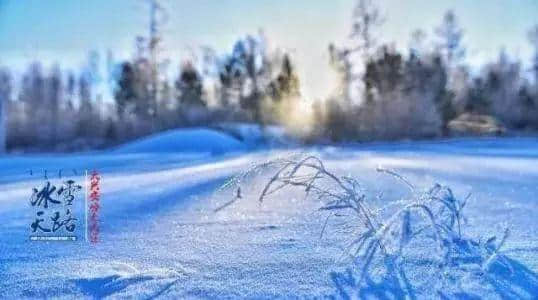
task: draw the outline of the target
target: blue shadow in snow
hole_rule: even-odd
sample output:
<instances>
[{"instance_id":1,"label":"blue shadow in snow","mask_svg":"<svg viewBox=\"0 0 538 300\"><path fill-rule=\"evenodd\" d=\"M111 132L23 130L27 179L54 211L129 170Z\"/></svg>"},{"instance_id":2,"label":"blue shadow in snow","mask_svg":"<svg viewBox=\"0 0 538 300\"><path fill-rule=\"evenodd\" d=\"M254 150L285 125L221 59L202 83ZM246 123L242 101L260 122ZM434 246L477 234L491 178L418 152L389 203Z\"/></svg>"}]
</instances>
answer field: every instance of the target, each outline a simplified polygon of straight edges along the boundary
<instances>
[{"instance_id":1,"label":"blue shadow in snow","mask_svg":"<svg viewBox=\"0 0 538 300\"><path fill-rule=\"evenodd\" d=\"M333 284L336 289L336 297L344 299L370 299L374 298L379 299L402 299L407 297L413 299L417 299L417 290L407 278L404 271L387 265L387 272L383 277L377 281L373 280L368 272L365 272L362 277L355 272L350 268L343 272L333 272L330 274ZM534 299L538 294L538 275L519 262L503 256L509 267L497 261L492 264L487 273L480 275L476 275L477 284L483 285L487 285L488 289L497 296L503 299ZM452 292L446 291L438 292L438 296L442 299L481 299L484 295L477 295L469 291L460 291ZM419 294L418 298L422 298Z\"/></svg>"}]
</instances>

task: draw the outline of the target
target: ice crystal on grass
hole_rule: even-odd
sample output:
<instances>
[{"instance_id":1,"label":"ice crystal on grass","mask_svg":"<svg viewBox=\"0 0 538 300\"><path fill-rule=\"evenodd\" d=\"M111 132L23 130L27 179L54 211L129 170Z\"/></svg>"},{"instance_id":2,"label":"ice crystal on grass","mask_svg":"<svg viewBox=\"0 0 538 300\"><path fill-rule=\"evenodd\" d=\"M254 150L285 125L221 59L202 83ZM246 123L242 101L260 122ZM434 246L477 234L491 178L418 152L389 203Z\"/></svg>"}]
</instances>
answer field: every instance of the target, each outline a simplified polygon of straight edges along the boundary
<instances>
[{"instance_id":1,"label":"ice crystal on grass","mask_svg":"<svg viewBox=\"0 0 538 300\"><path fill-rule=\"evenodd\" d=\"M430 269L434 276L449 277L462 271L483 274L495 260L503 264L504 258L499 253L509 234L507 229L499 243L494 236L483 243L465 237L464 229L467 224L463 211L470 197L457 198L451 188L437 183L428 189L419 189L403 176L392 170L380 168L376 171L393 177L404 184L410 191L408 196L400 200L387 203L381 206L367 196L359 181L349 176L339 176L327 169L321 159L315 156L282 158L256 165L229 181L223 188L236 188L236 198L218 207L216 211L223 209L241 199L241 186L249 177L271 170L272 175L264 185L256 201L263 203L275 194L289 188L302 190L307 198L314 199L320 202L319 210L327 214L320 231L320 237L324 236L331 219L345 215L351 215L359 226L349 237L350 241L345 245L344 255L351 258L359 271L359 284L371 272L379 272L379 266L384 266L385 272L398 274L399 280L406 280L402 267L409 257L405 247L413 243L423 244L416 248L421 253L414 253L429 260L431 264ZM438 283L443 285L445 281Z\"/></svg>"}]
</instances>

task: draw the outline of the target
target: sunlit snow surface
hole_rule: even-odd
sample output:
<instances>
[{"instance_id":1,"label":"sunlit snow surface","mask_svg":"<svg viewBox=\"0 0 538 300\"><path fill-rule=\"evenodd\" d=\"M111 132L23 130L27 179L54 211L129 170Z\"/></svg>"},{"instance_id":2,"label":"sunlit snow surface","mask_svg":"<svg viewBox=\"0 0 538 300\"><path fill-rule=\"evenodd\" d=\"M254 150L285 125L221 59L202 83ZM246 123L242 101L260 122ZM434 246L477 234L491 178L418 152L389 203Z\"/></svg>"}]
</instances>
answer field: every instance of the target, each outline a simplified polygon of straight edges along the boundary
<instances>
[{"instance_id":1,"label":"sunlit snow surface","mask_svg":"<svg viewBox=\"0 0 538 300\"><path fill-rule=\"evenodd\" d=\"M538 140L529 138L477 139L433 142L385 143L340 147L321 147L222 154L128 153L97 152L92 154L7 156L0 159L0 298L86 297L139 298L230 298L314 297L319 296L400 298L406 295L419 298L440 297L439 291L449 298L479 297L532 299L538 296ZM227 179L257 163L298 152L319 155L334 174L354 176L362 182L368 196L379 201L395 201L405 196L406 188L392 178L376 172L378 166L395 170L419 187L426 188L437 182L450 186L459 197L472 193L466 212L468 223L464 228L465 235L476 239L502 233L505 226L511 227L511 234L502 251L512 264L512 272L494 265L487 274L448 274L444 283L435 282L435 274L429 274L428 257L421 256L421 248L413 249L406 267L406 284L374 277L359 282L353 265L342 253L351 232L332 223L321 239L320 234L325 218L316 201L305 201L302 191L291 190L276 195L260 205L256 198L270 174L260 174L244 184L241 199L216 214L213 210L236 196L235 191L216 191ZM33 215L28 201L32 187L42 184L44 168L51 179L62 169L63 175L79 179L84 169L98 169L102 174L101 239L98 244L92 245L82 240L75 242L32 242L28 239Z\"/></svg>"}]
</instances>

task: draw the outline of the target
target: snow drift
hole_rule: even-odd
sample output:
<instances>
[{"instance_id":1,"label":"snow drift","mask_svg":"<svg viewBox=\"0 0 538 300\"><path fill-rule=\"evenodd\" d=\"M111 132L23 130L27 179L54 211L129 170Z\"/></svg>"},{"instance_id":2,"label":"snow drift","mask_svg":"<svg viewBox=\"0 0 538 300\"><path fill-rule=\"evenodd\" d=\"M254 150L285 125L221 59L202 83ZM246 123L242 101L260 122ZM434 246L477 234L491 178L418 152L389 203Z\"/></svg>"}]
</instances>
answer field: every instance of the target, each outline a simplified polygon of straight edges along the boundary
<instances>
[{"instance_id":1,"label":"snow drift","mask_svg":"<svg viewBox=\"0 0 538 300\"><path fill-rule=\"evenodd\" d=\"M267 146L272 147L283 147L296 145L297 141L292 136L287 133L285 128L281 126L271 125L264 126L263 128L259 125L255 124L235 122L224 122L213 127L216 129L225 132L230 135L235 137L246 145L251 148L263 147Z\"/></svg>"},{"instance_id":2,"label":"snow drift","mask_svg":"<svg viewBox=\"0 0 538 300\"><path fill-rule=\"evenodd\" d=\"M175 152L190 153L208 153L214 155L232 152L240 152L246 150L245 144L231 136L214 130L203 128L190 128L188 129L179 129L171 130L139 139L116 148L114 152L123 153L152 153L156 152L171 153Z\"/></svg>"}]
</instances>

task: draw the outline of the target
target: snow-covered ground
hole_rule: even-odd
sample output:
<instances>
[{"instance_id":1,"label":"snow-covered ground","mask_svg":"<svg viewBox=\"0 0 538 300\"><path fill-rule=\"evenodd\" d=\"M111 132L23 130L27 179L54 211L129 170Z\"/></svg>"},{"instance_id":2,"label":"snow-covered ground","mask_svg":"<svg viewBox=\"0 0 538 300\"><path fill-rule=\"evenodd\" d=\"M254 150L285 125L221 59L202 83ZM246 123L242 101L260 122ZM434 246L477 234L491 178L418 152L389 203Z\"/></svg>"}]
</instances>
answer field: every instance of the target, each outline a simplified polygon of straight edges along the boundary
<instances>
[{"instance_id":1,"label":"snow-covered ground","mask_svg":"<svg viewBox=\"0 0 538 300\"><path fill-rule=\"evenodd\" d=\"M179 129L171 130L144 138L118 147L114 152L121 153L173 152L205 154L214 154L212 155L234 152L243 151L247 148L245 144L233 137L224 133L210 129L200 128L193 128L191 129Z\"/></svg>"},{"instance_id":2,"label":"snow-covered ground","mask_svg":"<svg viewBox=\"0 0 538 300\"><path fill-rule=\"evenodd\" d=\"M256 200L263 184L271 174L259 174L244 184L242 198L219 212L213 210L236 196L236 192L217 189L228 179L255 163L290 154L289 150L258 150L252 153L220 136L214 138L229 141L225 148L200 154L189 151L137 151L134 146L127 151L109 151L84 154L9 156L0 158L0 298L39 298L48 297L71 298L129 297L142 298L229 298L314 297L319 296L400 298L404 296L427 298L445 296L449 298L515 298L532 299L538 296L538 140L530 138L477 139L431 142L386 143L339 147L300 148L293 151L318 155L330 170L339 175L350 175L361 181L368 195L384 202L395 201L406 195L405 187L392 177L376 172L378 166L395 170L419 187L426 188L437 182L450 186L459 198L472 192L466 212L468 223L464 228L465 235L476 239L502 233L506 225L510 227L511 235L502 249L502 255L508 258L512 272L494 264L488 273L447 276L447 286L440 287L433 274L428 274L427 258L421 257L419 248L410 259L405 285L388 280L368 280L359 282L353 264L342 255L348 233L343 230L331 230L320 239L320 232L325 221L316 201L305 201L301 192L292 190L272 198L260 205ZM81 231L77 242L29 242L31 222L36 215L29 203L32 187L43 184L44 170L52 181L56 179L60 168L63 176L80 180L84 169L97 169L102 175L101 189L100 242L96 244L85 242ZM77 214L81 215L83 199L79 197Z\"/></svg>"}]
</instances>

